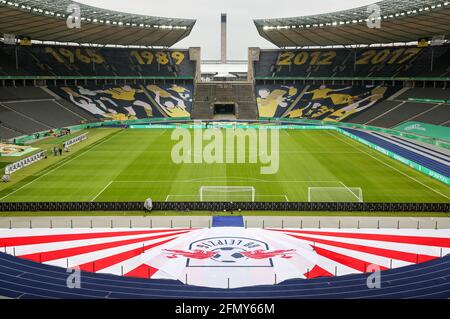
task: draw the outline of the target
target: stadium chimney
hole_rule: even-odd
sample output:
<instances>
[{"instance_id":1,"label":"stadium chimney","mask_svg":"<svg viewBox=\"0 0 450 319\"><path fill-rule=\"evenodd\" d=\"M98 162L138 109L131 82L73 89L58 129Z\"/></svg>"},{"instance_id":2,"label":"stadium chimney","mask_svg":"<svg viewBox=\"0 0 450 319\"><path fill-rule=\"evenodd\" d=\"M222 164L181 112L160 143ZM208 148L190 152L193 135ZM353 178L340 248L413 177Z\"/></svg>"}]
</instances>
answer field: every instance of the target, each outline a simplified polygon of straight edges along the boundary
<instances>
[{"instance_id":1,"label":"stadium chimney","mask_svg":"<svg viewBox=\"0 0 450 319\"><path fill-rule=\"evenodd\" d=\"M221 16L221 63L223 63L223 64L227 63L227 15L226 13L222 13Z\"/></svg>"}]
</instances>

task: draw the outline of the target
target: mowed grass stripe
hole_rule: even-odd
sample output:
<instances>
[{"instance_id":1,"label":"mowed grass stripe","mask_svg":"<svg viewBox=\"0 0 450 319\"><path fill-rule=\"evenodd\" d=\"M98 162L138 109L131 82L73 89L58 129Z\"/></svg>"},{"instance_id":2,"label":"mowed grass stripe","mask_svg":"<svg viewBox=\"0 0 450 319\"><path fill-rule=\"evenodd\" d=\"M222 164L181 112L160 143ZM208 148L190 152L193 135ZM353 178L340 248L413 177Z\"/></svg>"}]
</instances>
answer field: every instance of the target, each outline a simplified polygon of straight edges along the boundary
<instances>
[{"instance_id":1,"label":"mowed grass stripe","mask_svg":"<svg viewBox=\"0 0 450 319\"><path fill-rule=\"evenodd\" d=\"M88 146L81 149L76 152L49 166L37 173L29 176L13 186L14 187L3 189L0 194L7 194L0 198L0 201L3 201L8 197L28 186L33 183L37 180L58 169L88 152L92 149L103 143L107 141L115 135L121 132L121 130L108 135L93 143ZM52 155L46 154L50 157ZM36 163L40 165L40 162ZM27 168L33 168L31 166Z\"/></svg>"},{"instance_id":2,"label":"mowed grass stripe","mask_svg":"<svg viewBox=\"0 0 450 319\"><path fill-rule=\"evenodd\" d=\"M364 148L365 154L348 138L324 131L292 131L280 133L280 167L278 173L271 175L260 174L261 163L253 164L173 164L171 157L171 150L175 142L171 140L171 130L151 130L124 130L121 134L115 135L97 147L57 169L50 171L28 186L9 194L7 201L142 201L149 197L158 201L165 201L168 195L174 198L180 195L198 195L200 186L254 186L259 197L268 199L276 195L282 202L284 194L291 201L307 201L308 187L328 186L333 187L362 187L365 202L447 202L450 195L449 187L408 167L372 150ZM394 167L403 174L397 173L384 162Z\"/></svg>"}]
</instances>

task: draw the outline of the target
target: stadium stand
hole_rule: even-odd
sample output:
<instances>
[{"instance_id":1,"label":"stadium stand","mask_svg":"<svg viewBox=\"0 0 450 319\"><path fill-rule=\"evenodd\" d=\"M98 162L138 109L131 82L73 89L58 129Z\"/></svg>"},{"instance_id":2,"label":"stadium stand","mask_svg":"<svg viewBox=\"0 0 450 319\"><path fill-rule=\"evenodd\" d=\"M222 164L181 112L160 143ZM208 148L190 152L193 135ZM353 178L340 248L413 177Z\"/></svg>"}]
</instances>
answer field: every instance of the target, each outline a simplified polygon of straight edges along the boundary
<instances>
[{"instance_id":1,"label":"stadium stand","mask_svg":"<svg viewBox=\"0 0 450 319\"><path fill-rule=\"evenodd\" d=\"M237 119L248 120L254 120L258 118L258 112L254 92L254 88L253 84L249 82L235 83L197 83L194 98L194 107L192 117L195 119L213 119L215 116L215 107L218 105L228 104L233 106L233 111L231 112Z\"/></svg>"},{"instance_id":2,"label":"stadium stand","mask_svg":"<svg viewBox=\"0 0 450 319\"><path fill-rule=\"evenodd\" d=\"M349 123L364 124L365 124L374 119L400 106L403 102L385 100L377 104L376 107L371 108L359 114L348 120Z\"/></svg>"},{"instance_id":3,"label":"stadium stand","mask_svg":"<svg viewBox=\"0 0 450 319\"><path fill-rule=\"evenodd\" d=\"M60 99L45 88L37 87L0 87L0 124L2 128L0 131L0 138L4 139L8 139L23 135L30 135L34 133L72 125L76 125L86 121L91 121L93 117L73 110L74 107L62 104L67 102Z\"/></svg>"},{"instance_id":4,"label":"stadium stand","mask_svg":"<svg viewBox=\"0 0 450 319\"><path fill-rule=\"evenodd\" d=\"M42 8L40 12L14 2L0 1L0 16L8 15L9 19L0 19L0 31L17 36L12 45L0 43L0 139L6 139L88 122L158 118L167 118L166 123L177 123L176 119L217 119L217 109L223 107L234 120L251 120L277 118L317 120L327 123L344 122L391 128L410 121L450 126L450 96L447 83L450 78L450 44L417 46L419 39L450 32L448 9L441 6L417 12L426 28L406 17L398 23L396 12L412 10L424 0L394 1L379 1L384 16L382 29L366 28L367 7L328 14L298 18L254 20L261 35L283 50L257 50L254 60L249 61L248 81L201 82L200 57L195 62L190 50L168 49L191 32L195 20L148 17L115 12L81 5L86 24L81 30L66 29L65 20L49 15L65 11L67 0L45 1L18 1ZM0 252L0 296L11 298L206 298L264 298L269 300L280 298L449 298L450 256L443 256L441 248L440 257L424 263L409 261L404 267L382 271L382 288L370 289L367 284L368 274L337 276L323 269L314 274L303 274L307 279L288 280L280 284L233 289L214 289L189 285L176 281L149 279L147 265L130 275L114 276L103 273L83 272L81 289L68 289L66 269L18 258ZM417 204L400 202L355 203L275 202L253 203L214 202L204 203L152 202L152 209L180 211L198 210L223 211L252 210L372 211L405 212L428 210L439 212L448 211L448 203L430 203L425 195L417 195ZM349 133L444 176L450 177L450 153L434 145L376 131L344 128ZM2 211L50 211L143 210L143 202L100 202L99 196L111 185L112 181L89 202L1 202ZM35 42L20 46L18 40L24 32ZM4 192L2 200L19 189L15 186ZM396 254L379 243L374 249ZM235 218L235 224L247 228L242 218ZM144 247L135 249L137 255L144 253ZM116 26L118 20L127 21L126 25ZM127 128L128 122L113 124ZM386 184L386 192L396 191ZM212 226L225 226L220 220ZM319 125L313 121L304 121L309 125ZM93 260L92 271L97 271ZM409 43L397 46L392 43ZM402 2L402 6L391 5Z\"/></svg>"},{"instance_id":5,"label":"stadium stand","mask_svg":"<svg viewBox=\"0 0 450 319\"><path fill-rule=\"evenodd\" d=\"M411 120L432 110L436 108L439 105L434 104L405 102L400 105L383 114L382 115L371 120L364 124L372 125L375 126L388 128L393 127L401 123Z\"/></svg>"},{"instance_id":6,"label":"stadium stand","mask_svg":"<svg viewBox=\"0 0 450 319\"><path fill-rule=\"evenodd\" d=\"M27 135L42 131L51 129L50 127L31 118L17 112L10 108L5 107L5 106L0 104L1 124L3 126L18 132L17 136L22 135ZM1 136L2 138L6 138L6 136Z\"/></svg>"},{"instance_id":7,"label":"stadium stand","mask_svg":"<svg viewBox=\"0 0 450 319\"><path fill-rule=\"evenodd\" d=\"M402 94L398 96L398 99L403 100L407 100L411 98L418 99L423 99L446 100L450 100L450 92L448 89L444 88L422 87L424 88L417 87L415 88L409 88L402 93Z\"/></svg>"},{"instance_id":8,"label":"stadium stand","mask_svg":"<svg viewBox=\"0 0 450 319\"><path fill-rule=\"evenodd\" d=\"M44 76L83 76L87 77L100 76L126 76L139 77L152 76L183 77L192 78L195 71L195 62L190 61L188 50L153 50L106 48L92 48L68 46L48 46L34 45L30 47L0 45L0 56L4 57L0 62L0 75L17 76L21 75ZM10 68L16 64L18 68Z\"/></svg>"},{"instance_id":9,"label":"stadium stand","mask_svg":"<svg viewBox=\"0 0 450 319\"><path fill-rule=\"evenodd\" d=\"M391 137L374 132L368 132L352 129L343 129L346 131L365 140L414 162L427 168L444 176L450 177L450 156L447 154L434 152L427 148L422 147L418 145L413 146L399 140L394 137Z\"/></svg>"},{"instance_id":10,"label":"stadium stand","mask_svg":"<svg viewBox=\"0 0 450 319\"><path fill-rule=\"evenodd\" d=\"M68 111L61 107L52 100L41 100L39 101L29 101L7 102L3 102L3 105L18 113L33 119L51 128L56 128L79 124L82 119L78 116Z\"/></svg>"},{"instance_id":11,"label":"stadium stand","mask_svg":"<svg viewBox=\"0 0 450 319\"><path fill-rule=\"evenodd\" d=\"M50 87L52 91L85 112L97 118L122 120L139 118L160 117L172 117L176 118L189 117L192 107L192 86L188 84L173 84L155 83L157 84L139 85L119 85L64 87Z\"/></svg>"},{"instance_id":12,"label":"stadium stand","mask_svg":"<svg viewBox=\"0 0 450 319\"><path fill-rule=\"evenodd\" d=\"M326 121L338 121L391 128L410 121L446 126L450 126L448 79L450 72L450 46L444 35L446 31L442 29L440 20L449 12L448 4L432 6L433 1L427 2L428 8L422 11L423 2L413 0L409 1L381 1L376 4L382 8L382 29L367 28L367 7L362 7L331 13L297 17L253 20L260 35L277 46L287 49L275 50L263 50L252 47L249 55L255 81L260 117L274 117L316 119ZM351 109L351 103L339 107L331 98L319 100L306 93L315 90L320 84L335 88L349 87L348 91L343 93L350 95L357 101L364 93L358 91L363 86L390 87L374 104L362 102L355 112L347 112L346 107ZM417 23L418 16L427 26ZM332 93L338 98L339 92Z\"/></svg>"},{"instance_id":13,"label":"stadium stand","mask_svg":"<svg viewBox=\"0 0 450 319\"><path fill-rule=\"evenodd\" d=\"M382 271L383 282L379 289L370 289L367 285L367 274L359 274L335 277L316 278L305 280L300 279L290 280L271 286L260 286L231 289L219 289L189 286L177 281L121 277L112 275L82 272L83 283L81 289L71 289L67 287L67 271L63 268L42 264L0 253L0 279L2 283L0 290L0 296L23 299L38 298L119 298L124 299L139 298L178 299L201 298L207 299L214 298L234 299L239 298L283 299L290 298L316 299L329 298L380 298L384 299L395 298L448 298L448 284L444 279L450 275L450 257L446 256L428 262Z\"/></svg>"},{"instance_id":14,"label":"stadium stand","mask_svg":"<svg viewBox=\"0 0 450 319\"><path fill-rule=\"evenodd\" d=\"M280 81L269 84L263 84L260 80L256 85L256 93L259 112L260 117L314 119L335 122L345 122L391 128L408 121L415 121L439 125L450 125L450 90L441 88L414 88L385 85L335 85L297 84L293 82Z\"/></svg>"},{"instance_id":15,"label":"stadium stand","mask_svg":"<svg viewBox=\"0 0 450 319\"><path fill-rule=\"evenodd\" d=\"M450 90L439 88L405 88L396 96L377 104L370 109L362 113L348 119L348 122L353 123L364 124L389 128L397 126L399 124L410 121L414 121L438 125L448 125L450 118L450 104L447 102L450 98Z\"/></svg>"},{"instance_id":16,"label":"stadium stand","mask_svg":"<svg viewBox=\"0 0 450 319\"><path fill-rule=\"evenodd\" d=\"M31 100L46 99L50 99L53 97L45 91L40 88L36 87L0 87L0 101L14 101Z\"/></svg>"},{"instance_id":17,"label":"stadium stand","mask_svg":"<svg viewBox=\"0 0 450 319\"><path fill-rule=\"evenodd\" d=\"M64 108L70 112L77 114L83 120L87 122L92 122L97 121L97 118L90 113L67 101L61 98L58 97L60 96L55 95L55 98L54 103L58 104L61 108Z\"/></svg>"},{"instance_id":18,"label":"stadium stand","mask_svg":"<svg viewBox=\"0 0 450 319\"><path fill-rule=\"evenodd\" d=\"M444 77L450 75L450 46L422 48L410 46L412 47L393 47L354 49L307 49L299 51L286 51L262 50L259 61L255 61L255 79L292 77L307 78L324 77L322 78L357 77L375 78L380 77L390 78L394 76L399 78L418 77Z\"/></svg>"},{"instance_id":19,"label":"stadium stand","mask_svg":"<svg viewBox=\"0 0 450 319\"><path fill-rule=\"evenodd\" d=\"M20 135L22 133L12 128L8 127L1 123L0 124L0 137L3 139L10 139Z\"/></svg>"},{"instance_id":20,"label":"stadium stand","mask_svg":"<svg viewBox=\"0 0 450 319\"><path fill-rule=\"evenodd\" d=\"M84 86L47 87L0 87L0 101L1 123L0 138L7 139L22 135L27 135L42 131L90 122L109 119L120 120L152 117L157 118L167 117L180 118L189 118L192 109L193 87L189 82L185 84L174 84L159 83L144 85L110 85Z\"/></svg>"},{"instance_id":21,"label":"stadium stand","mask_svg":"<svg viewBox=\"0 0 450 319\"><path fill-rule=\"evenodd\" d=\"M259 113L261 117L277 117L300 118L313 119L337 122L349 119L358 113L369 110L375 107L376 103L392 95L398 88L385 85L374 86L338 85L307 85L285 84L274 84L270 85L256 85Z\"/></svg>"},{"instance_id":22,"label":"stadium stand","mask_svg":"<svg viewBox=\"0 0 450 319\"><path fill-rule=\"evenodd\" d=\"M439 125L449 125L450 123L450 105L447 104L443 105L445 104L441 105L438 105L429 110L429 111L414 118L415 121L432 124Z\"/></svg>"}]
</instances>

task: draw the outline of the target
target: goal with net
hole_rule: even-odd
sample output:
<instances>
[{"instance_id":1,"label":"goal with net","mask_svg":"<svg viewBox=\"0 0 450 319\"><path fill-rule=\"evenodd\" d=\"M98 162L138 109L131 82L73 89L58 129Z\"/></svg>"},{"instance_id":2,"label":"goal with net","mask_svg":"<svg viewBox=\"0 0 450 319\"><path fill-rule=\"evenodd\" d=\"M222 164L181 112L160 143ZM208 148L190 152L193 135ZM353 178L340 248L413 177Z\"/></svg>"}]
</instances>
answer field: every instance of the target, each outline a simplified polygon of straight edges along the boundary
<instances>
[{"instance_id":1,"label":"goal with net","mask_svg":"<svg viewBox=\"0 0 450 319\"><path fill-rule=\"evenodd\" d=\"M363 202L363 193L361 188L357 187L308 187L308 202Z\"/></svg>"},{"instance_id":2,"label":"goal with net","mask_svg":"<svg viewBox=\"0 0 450 319\"><path fill-rule=\"evenodd\" d=\"M201 202L210 201L215 201L230 202L234 201L239 202L254 202L256 194L254 186L201 186L199 190L199 197Z\"/></svg>"}]
</instances>

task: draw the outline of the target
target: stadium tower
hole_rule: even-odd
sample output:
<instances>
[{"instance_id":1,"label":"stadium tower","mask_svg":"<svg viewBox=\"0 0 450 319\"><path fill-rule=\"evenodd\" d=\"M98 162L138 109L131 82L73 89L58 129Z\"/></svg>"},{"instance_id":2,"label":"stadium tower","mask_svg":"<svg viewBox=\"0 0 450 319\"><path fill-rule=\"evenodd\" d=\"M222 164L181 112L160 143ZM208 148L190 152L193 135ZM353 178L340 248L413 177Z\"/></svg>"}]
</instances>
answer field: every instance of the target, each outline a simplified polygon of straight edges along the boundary
<instances>
[{"instance_id":1,"label":"stadium tower","mask_svg":"<svg viewBox=\"0 0 450 319\"><path fill-rule=\"evenodd\" d=\"M202 80L196 82L196 92L194 101L192 117L195 119L206 120L256 120L258 116L255 99L253 82L248 80L248 74L247 61L229 61L227 58L227 14L222 12L220 23L221 23L220 40L220 60L208 63L212 73L206 74L202 73ZM240 70L238 63L245 67L245 73ZM203 81L204 75L209 81Z\"/></svg>"},{"instance_id":2,"label":"stadium tower","mask_svg":"<svg viewBox=\"0 0 450 319\"><path fill-rule=\"evenodd\" d=\"M222 64L226 64L227 62L227 15L226 13L222 13L221 16L221 62Z\"/></svg>"}]
</instances>

